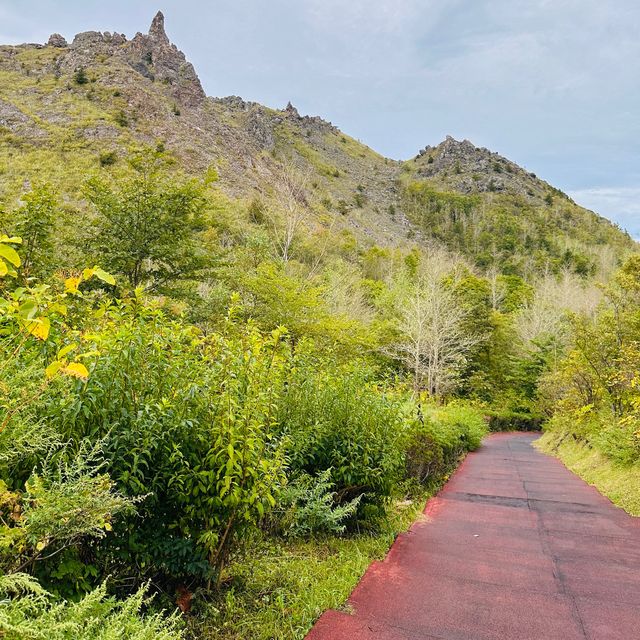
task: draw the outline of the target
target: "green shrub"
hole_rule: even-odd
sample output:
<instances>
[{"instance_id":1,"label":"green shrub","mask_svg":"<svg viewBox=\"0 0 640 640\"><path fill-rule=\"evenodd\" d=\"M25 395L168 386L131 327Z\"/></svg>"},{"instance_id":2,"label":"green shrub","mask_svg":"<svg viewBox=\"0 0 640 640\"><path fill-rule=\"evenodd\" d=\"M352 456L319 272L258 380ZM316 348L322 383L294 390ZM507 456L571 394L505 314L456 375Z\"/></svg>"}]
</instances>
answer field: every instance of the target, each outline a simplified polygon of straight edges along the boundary
<instances>
[{"instance_id":1,"label":"green shrub","mask_svg":"<svg viewBox=\"0 0 640 640\"><path fill-rule=\"evenodd\" d=\"M376 516L392 493L396 482L400 477L403 460L399 441L404 418L399 400L376 389L373 373L362 363L338 367L308 359L299 361L282 402L279 414L279 420L283 435L288 438L288 457L292 473L305 473L314 476L331 469L330 478L336 493L336 501L341 504L362 496L357 512L360 517Z\"/></svg>"},{"instance_id":2,"label":"green shrub","mask_svg":"<svg viewBox=\"0 0 640 640\"><path fill-rule=\"evenodd\" d=\"M129 118L124 110L120 109L114 115L114 121L121 127L125 128L129 126Z\"/></svg>"},{"instance_id":3,"label":"green shrub","mask_svg":"<svg viewBox=\"0 0 640 640\"><path fill-rule=\"evenodd\" d=\"M282 444L275 438L275 407L282 390L288 350L280 331L264 337L254 330L235 337L212 335L204 339L196 330L167 320L161 312L140 308L134 302L110 313L102 331L93 335L95 347L103 355L95 360L89 379L63 400L53 398L49 405L58 407L60 427L68 439L104 438L109 473L126 496L145 497L139 508L139 517L124 520L117 528L117 543L103 545L101 557L106 564L140 566L142 575L165 580L194 574L202 578L218 573L239 531L255 525L275 503L275 495L284 481Z\"/></svg>"},{"instance_id":4,"label":"green shrub","mask_svg":"<svg viewBox=\"0 0 640 640\"><path fill-rule=\"evenodd\" d=\"M331 473L331 468L321 472L315 477L304 474L298 476L292 480L282 492L279 502L279 517L276 524L277 529L289 537L299 537L317 533L342 533L345 529L345 521L355 515L360 501L360 495L352 500L339 505L335 504L336 494L330 479Z\"/></svg>"},{"instance_id":5,"label":"green shrub","mask_svg":"<svg viewBox=\"0 0 640 640\"><path fill-rule=\"evenodd\" d=\"M87 75L84 67L80 67L75 71L74 76L74 82L79 85L83 85L89 83L89 79Z\"/></svg>"},{"instance_id":6,"label":"green shrub","mask_svg":"<svg viewBox=\"0 0 640 640\"><path fill-rule=\"evenodd\" d=\"M523 411L501 410L490 410L486 412L489 420L489 430L494 432L507 431L541 431L544 420L544 416Z\"/></svg>"},{"instance_id":7,"label":"green shrub","mask_svg":"<svg viewBox=\"0 0 640 640\"><path fill-rule=\"evenodd\" d=\"M99 162L102 167L114 165L117 161L118 157L116 151L105 151L100 153L99 158Z\"/></svg>"},{"instance_id":8,"label":"green shrub","mask_svg":"<svg viewBox=\"0 0 640 640\"><path fill-rule=\"evenodd\" d=\"M443 448L438 441L435 432L435 425L428 421L416 420L406 434L405 449L406 473L407 478L415 480L422 484L427 484L433 480L437 481L446 471L446 466Z\"/></svg>"},{"instance_id":9,"label":"green shrub","mask_svg":"<svg viewBox=\"0 0 640 640\"><path fill-rule=\"evenodd\" d=\"M0 636L6 640L77 640L115 640L121 638L134 638L138 640L178 640L183 637L182 625L177 615L166 617L160 613L142 613L148 607L149 599L145 597L145 589L140 589L132 596L120 602L108 596L104 584L77 602L58 602L34 580L25 574L15 574L8 576L0 576Z\"/></svg>"},{"instance_id":10,"label":"green shrub","mask_svg":"<svg viewBox=\"0 0 640 640\"><path fill-rule=\"evenodd\" d=\"M474 406L467 404L453 402L444 406L438 406L428 405L425 409L425 416L434 423L434 433L436 440L443 448L445 459L450 463L454 462L464 451L472 451L478 448L487 431L487 426L482 411Z\"/></svg>"},{"instance_id":11,"label":"green shrub","mask_svg":"<svg viewBox=\"0 0 640 640\"><path fill-rule=\"evenodd\" d=\"M336 209L342 216L347 215L349 211L349 207L346 201L342 199L339 199L336 204Z\"/></svg>"},{"instance_id":12,"label":"green shrub","mask_svg":"<svg viewBox=\"0 0 640 640\"><path fill-rule=\"evenodd\" d=\"M463 454L478 448L486 432L486 423L480 410L470 405L459 403L453 403L444 406L419 403L414 405L410 403L411 408L403 438L406 474L408 478L415 480L422 484L437 482L451 469L456 466Z\"/></svg>"}]
</instances>

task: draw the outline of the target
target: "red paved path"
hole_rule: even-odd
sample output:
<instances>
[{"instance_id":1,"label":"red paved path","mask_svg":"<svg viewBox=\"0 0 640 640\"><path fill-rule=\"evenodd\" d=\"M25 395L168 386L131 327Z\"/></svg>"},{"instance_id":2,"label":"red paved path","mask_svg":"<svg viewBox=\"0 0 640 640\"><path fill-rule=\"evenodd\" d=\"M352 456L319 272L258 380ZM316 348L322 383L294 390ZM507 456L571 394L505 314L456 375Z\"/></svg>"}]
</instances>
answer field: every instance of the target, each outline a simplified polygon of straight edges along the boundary
<instances>
[{"instance_id":1,"label":"red paved path","mask_svg":"<svg viewBox=\"0 0 640 640\"><path fill-rule=\"evenodd\" d=\"M536 451L531 445L536 436L525 434L496 434L488 437L479 451L470 455L439 495L428 503L424 519L398 538L384 561L372 564L348 600L353 615L328 610L308 635L306 640L499 640L632 640L640 638L640 521L625 514L562 465L559 461Z\"/></svg>"}]
</instances>

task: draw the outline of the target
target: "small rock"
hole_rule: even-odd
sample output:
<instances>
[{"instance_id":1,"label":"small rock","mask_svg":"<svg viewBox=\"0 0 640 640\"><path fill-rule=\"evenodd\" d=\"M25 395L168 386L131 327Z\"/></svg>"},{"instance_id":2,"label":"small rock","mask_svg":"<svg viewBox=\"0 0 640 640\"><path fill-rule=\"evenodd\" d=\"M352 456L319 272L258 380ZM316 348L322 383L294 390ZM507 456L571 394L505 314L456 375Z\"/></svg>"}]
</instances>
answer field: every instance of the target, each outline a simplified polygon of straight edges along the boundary
<instances>
[{"instance_id":1,"label":"small rock","mask_svg":"<svg viewBox=\"0 0 640 640\"><path fill-rule=\"evenodd\" d=\"M65 48L69 45L66 40L62 35L57 33L53 33L49 38L47 43L49 47L50 46L58 48Z\"/></svg>"}]
</instances>

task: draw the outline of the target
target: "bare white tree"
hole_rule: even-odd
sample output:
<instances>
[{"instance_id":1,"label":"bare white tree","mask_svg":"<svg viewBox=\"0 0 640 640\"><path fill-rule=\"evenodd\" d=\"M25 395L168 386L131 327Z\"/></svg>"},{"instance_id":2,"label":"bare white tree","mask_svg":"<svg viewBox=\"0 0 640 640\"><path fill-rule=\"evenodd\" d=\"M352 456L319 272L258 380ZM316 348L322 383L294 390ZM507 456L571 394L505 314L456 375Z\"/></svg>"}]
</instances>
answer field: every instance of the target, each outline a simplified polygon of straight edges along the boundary
<instances>
[{"instance_id":1,"label":"bare white tree","mask_svg":"<svg viewBox=\"0 0 640 640\"><path fill-rule=\"evenodd\" d=\"M516 318L516 328L524 346L528 348L532 347L534 342L540 338L552 336L562 340L564 336L563 320L568 311L583 314L589 317L593 317L602 298L601 290L592 283L586 283L573 273L566 271L559 276L548 274L538 279L535 283L535 294L532 300L521 310Z\"/></svg>"},{"instance_id":2,"label":"bare white tree","mask_svg":"<svg viewBox=\"0 0 640 640\"><path fill-rule=\"evenodd\" d=\"M413 374L415 390L426 388L433 396L439 396L453 388L470 350L480 340L480 336L471 335L465 325L466 313L451 290L443 284L441 272L438 269L422 273L416 282L409 287L400 305L398 329L401 337L393 346L392 352Z\"/></svg>"},{"instance_id":3,"label":"bare white tree","mask_svg":"<svg viewBox=\"0 0 640 640\"><path fill-rule=\"evenodd\" d=\"M491 302L493 310L497 310L502 302L504 301L506 294L506 285L499 279L500 273L496 266L492 266L487 273L487 277L490 287Z\"/></svg>"},{"instance_id":4,"label":"bare white tree","mask_svg":"<svg viewBox=\"0 0 640 640\"><path fill-rule=\"evenodd\" d=\"M290 259L292 245L298 232L308 215L306 196L306 188L308 181L308 175L299 172L292 162L283 162L279 177L275 184L275 191L276 211L271 210L269 216L273 227L275 240L278 252L285 265Z\"/></svg>"}]
</instances>

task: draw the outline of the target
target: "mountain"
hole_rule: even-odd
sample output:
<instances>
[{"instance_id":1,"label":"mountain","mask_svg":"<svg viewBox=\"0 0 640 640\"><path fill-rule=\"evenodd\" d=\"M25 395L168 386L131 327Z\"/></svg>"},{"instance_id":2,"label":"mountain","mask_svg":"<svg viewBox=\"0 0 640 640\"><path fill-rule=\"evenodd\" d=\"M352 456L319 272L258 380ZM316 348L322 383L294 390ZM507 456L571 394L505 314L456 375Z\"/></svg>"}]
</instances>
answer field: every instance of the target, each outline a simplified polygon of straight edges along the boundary
<instances>
[{"instance_id":1,"label":"mountain","mask_svg":"<svg viewBox=\"0 0 640 640\"><path fill-rule=\"evenodd\" d=\"M449 137L436 147L426 147L412 160L401 162L386 158L319 117L301 116L292 104L276 110L237 97L207 98L194 68L166 34L162 12L157 14L147 34L138 33L130 41L125 35L90 31L76 35L69 44L60 34L53 34L47 43L0 47L0 201L9 210L28 186L39 181L50 181L63 195L68 211L86 210L81 186L89 173L108 170L112 163L124 158L132 145L161 143L176 156L183 171L199 175L213 165L220 175L220 187L229 199L246 207L256 196L269 201L283 173L283 164L292 163L303 180L304 201L314 225L325 226L330 216L334 231L353 235L362 247L437 243L464 255L481 268L496 264L504 271L526 274L541 270L568 268L584 274L595 273L613 255L636 248L630 237L609 221L576 205L564 194L507 159L467 141L459 142Z\"/></svg>"}]
</instances>

